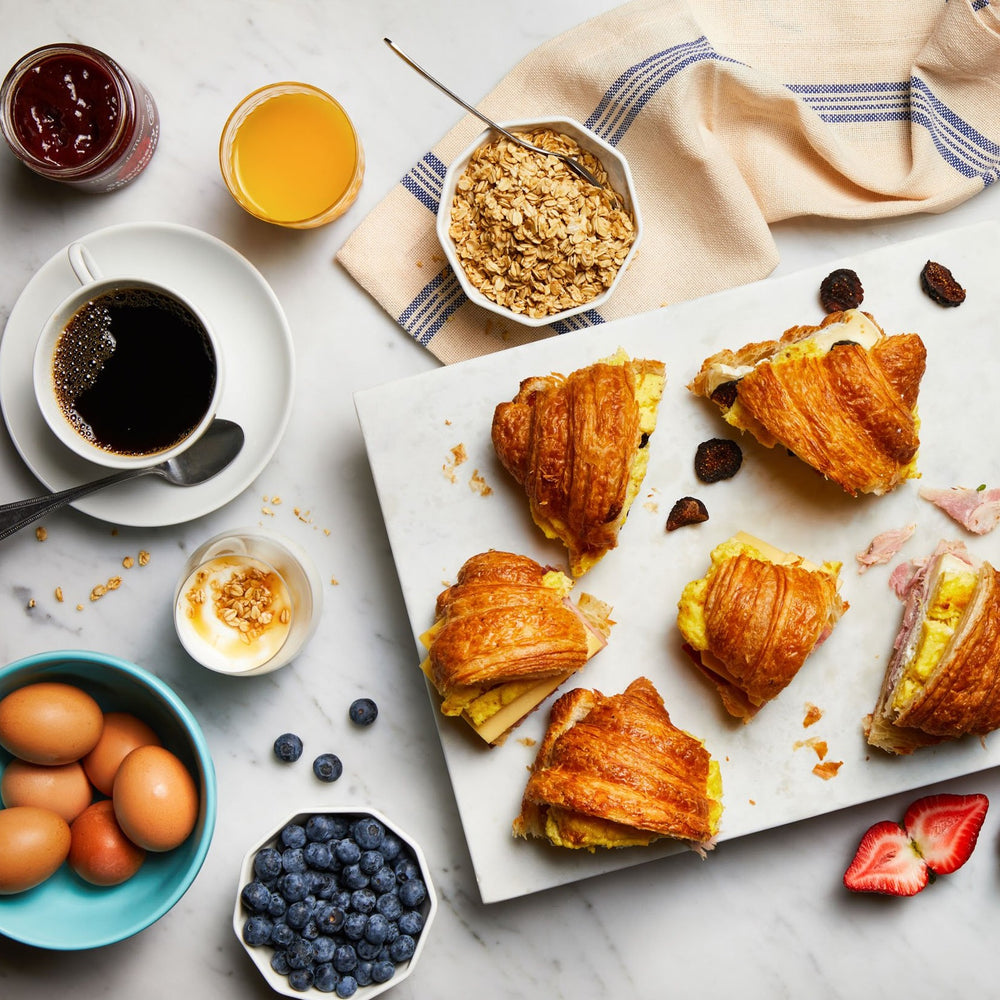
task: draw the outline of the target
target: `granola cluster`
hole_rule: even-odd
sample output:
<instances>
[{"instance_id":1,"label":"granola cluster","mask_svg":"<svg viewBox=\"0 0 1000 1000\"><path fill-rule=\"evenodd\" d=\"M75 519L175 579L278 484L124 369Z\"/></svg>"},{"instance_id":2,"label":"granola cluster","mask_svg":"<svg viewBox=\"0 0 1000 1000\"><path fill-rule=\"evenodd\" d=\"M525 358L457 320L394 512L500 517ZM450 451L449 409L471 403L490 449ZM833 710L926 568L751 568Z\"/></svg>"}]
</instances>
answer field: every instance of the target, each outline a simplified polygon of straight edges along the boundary
<instances>
[{"instance_id":1,"label":"granola cluster","mask_svg":"<svg viewBox=\"0 0 1000 1000\"><path fill-rule=\"evenodd\" d=\"M607 183L607 174L599 161L567 136L546 128L519 134L540 148L571 155L603 182L600 189L581 179L558 158L539 155L501 136L477 149L457 185L452 205L449 233L462 267L472 284L485 296L504 307L531 318L543 318L592 300L612 285L635 239L634 220Z\"/></svg>"}]
</instances>

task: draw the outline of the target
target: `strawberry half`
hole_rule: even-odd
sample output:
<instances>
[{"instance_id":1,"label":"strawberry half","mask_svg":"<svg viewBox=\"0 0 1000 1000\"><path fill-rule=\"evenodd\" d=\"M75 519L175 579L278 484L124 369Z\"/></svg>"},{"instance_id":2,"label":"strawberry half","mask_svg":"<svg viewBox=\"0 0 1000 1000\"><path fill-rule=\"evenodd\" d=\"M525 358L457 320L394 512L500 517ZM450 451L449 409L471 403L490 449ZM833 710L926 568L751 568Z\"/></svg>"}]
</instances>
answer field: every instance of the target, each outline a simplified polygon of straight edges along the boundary
<instances>
[{"instance_id":1,"label":"strawberry half","mask_svg":"<svg viewBox=\"0 0 1000 1000\"><path fill-rule=\"evenodd\" d=\"M927 864L917 851L909 835L898 823L882 821L872 826L864 835L854 858L844 875L844 885L850 890L860 892L873 892L899 896L913 896L928 884L929 872Z\"/></svg>"},{"instance_id":2,"label":"strawberry half","mask_svg":"<svg viewBox=\"0 0 1000 1000\"><path fill-rule=\"evenodd\" d=\"M904 815L903 825L929 868L936 874L946 874L954 872L968 860L976 844L988 807L988 798L981 794L962 795L942 793L921 798L912 803Z\"/></svg>"}]
</instances>

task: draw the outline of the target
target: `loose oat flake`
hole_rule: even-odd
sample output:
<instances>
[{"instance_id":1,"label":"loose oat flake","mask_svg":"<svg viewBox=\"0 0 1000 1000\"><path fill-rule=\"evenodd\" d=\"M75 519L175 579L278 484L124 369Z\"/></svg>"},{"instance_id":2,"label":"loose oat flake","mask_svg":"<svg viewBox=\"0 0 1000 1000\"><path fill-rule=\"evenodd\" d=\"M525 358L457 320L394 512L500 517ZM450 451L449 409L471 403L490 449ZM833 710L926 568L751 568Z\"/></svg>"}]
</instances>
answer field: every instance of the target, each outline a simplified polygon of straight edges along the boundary
<instances>
[{"instance_id":1,"label":"loose oat flake","mask_svg":"<svg viewBox=\"0 0 1000 1000\"><path fill-rule=\"evenodd\" d=\"M486 297L518 314L540 319L587 302L604 292L614 281L636 237L633 220L609 185L601 162L568 137L545 128L523 134L530 143L548 150L566 153L583 163L605 185L598 188L579 178L560 159L540 155L501 137L478 148L458 182L452 204L449 232L462 268L473 285Z\"/></svg>"}]
</instances>

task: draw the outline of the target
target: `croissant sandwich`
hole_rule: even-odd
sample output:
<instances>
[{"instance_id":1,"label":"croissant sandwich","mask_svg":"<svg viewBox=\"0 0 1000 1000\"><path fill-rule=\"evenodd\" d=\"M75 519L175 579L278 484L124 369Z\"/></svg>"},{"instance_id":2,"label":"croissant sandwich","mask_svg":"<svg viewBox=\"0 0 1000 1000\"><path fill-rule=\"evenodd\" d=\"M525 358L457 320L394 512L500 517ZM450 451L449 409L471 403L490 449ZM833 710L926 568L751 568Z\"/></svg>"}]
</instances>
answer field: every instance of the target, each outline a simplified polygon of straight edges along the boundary
<instances>
[{"instance_id":1,"label":"croissant sandwich","mask_svg":"<svg viewBox=\"0 0 1000 1000\"><path fill-rule=\"evenodd\" d=\"M438 594L434 624L421 638L428 654L421 667L442 698L441 712L450 716L462 715L487 743L496 744L532 710L606 645L612 625L609 606L584 593L575 605L568 596L574 584L564 573L544 567L526 556L492 550L469 558L458 572L457 583Z\"/></svg>"},{"instance_id":2,"label":"croissant sandwich","mask_svg":"<svg viewBox=\"0 0 1000 1000\"><path fill-rule=\"evenodd\" d=\"M633 681L623 693L607 697L597 691L576 688L559 697L552 706L548 728L541 743L526 786L520 813L512 825L515 836L545 838L556 847L581 848L643 846L663 837L686 841L701 852L712 848L722 810L720 769L700 740L674 726L657 691L646 677Z\"/></svg>"},{"instance_id":3,"label":"croissant sandwich","mask_svg":"<svg viewBox=\"0 0 1000 1000\"><path fill-rule=\"evenodd\" d=\"M657 409L665 383L665 366L659 361L631 359L621 350L616 355L564 377L556 374L523 380L514 399L496 406L492 426L492 439L498 459L526 493L533 520L547 537L561 540L568 550L572 576L582 575L615 546L630 507L640 489L648 463L648 441L655 428Z\"/></svg>"},{"instance_id":4,"label":"croissant sandwich","mask_svg":"<svg viewBox=\"0 0 1000 1000\"><path fill-rule=\"evenodd\" d=\"M791 553L785 552L741 531L711 551L711 565L705 577L687 584L678 603L678 625L684 640L684 650L717 689L726 711L748 723L764 704L775 698L793 679L815 648L824 641L848 606L838 595L840 562L827 562L819 566Z\"/></svg>"},{"instance_id":5,"label":"croissant sandwich","mask_svg":"<svg viewBox=\"0 0 1000 1000\"><path fill-rule=\"evenodd\" d=\"M828 315L819 326L796 326L786 331L780 339L749 344L737 351L724 350L706 359L688 388L696 394L714 400L728 424L749 432L764 447L783 446L850 494L885 494L906 479L915 478L918 444L917 396L925 367L926 350L918 334L886 335L870 315L854 309Z\"/></svg>"},{"instance_id":6,"label":"croissant sandwich","mask_svg":"<svg viewBox=\"0 0 1000 1000\"><path fill-rule=\"evenodd\" d=\"M1000 573L987 562L977 562L961 542L942 542L929 558L914 565L911 577L900 587L904 602L902 620L874 711L864 720L867 742L893 754L908 754L920 747L973 734L982 736L1000 727Z\"/></svg>"}]
</instances>

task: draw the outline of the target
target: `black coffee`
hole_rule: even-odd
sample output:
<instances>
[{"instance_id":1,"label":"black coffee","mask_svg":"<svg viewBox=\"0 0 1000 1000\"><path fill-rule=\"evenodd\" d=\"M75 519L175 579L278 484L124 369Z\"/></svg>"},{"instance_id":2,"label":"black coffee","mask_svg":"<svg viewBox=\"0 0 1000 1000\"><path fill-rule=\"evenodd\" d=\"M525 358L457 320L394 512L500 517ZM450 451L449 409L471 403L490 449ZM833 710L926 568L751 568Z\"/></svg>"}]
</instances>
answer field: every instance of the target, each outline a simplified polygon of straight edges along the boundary
<instances>
[{"instance_id":1,"label":"black coffee","mask_svg":"<svg viewBox=\"0 0 1000 1000\"><path fill-rule=\"evenodd\" d=\"M181 440L203 419L215 391L217 368L214 352L201 323L189 309L173 298L148 289L128 288L100 294L77 312L58 339L52 364L57 397L63 412L83 437L105 450L123 455L146 455L166 450Z\"/></svg>"}]
</instances>

